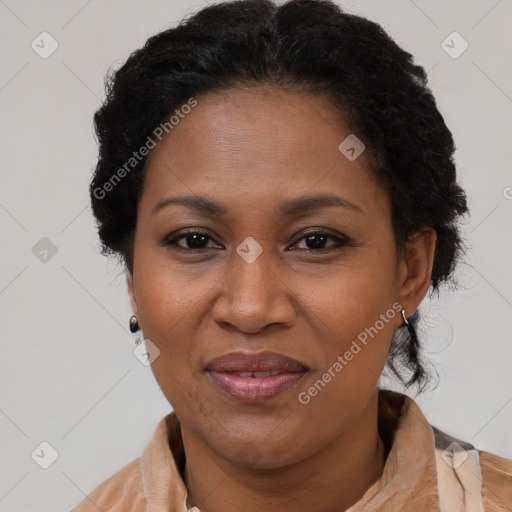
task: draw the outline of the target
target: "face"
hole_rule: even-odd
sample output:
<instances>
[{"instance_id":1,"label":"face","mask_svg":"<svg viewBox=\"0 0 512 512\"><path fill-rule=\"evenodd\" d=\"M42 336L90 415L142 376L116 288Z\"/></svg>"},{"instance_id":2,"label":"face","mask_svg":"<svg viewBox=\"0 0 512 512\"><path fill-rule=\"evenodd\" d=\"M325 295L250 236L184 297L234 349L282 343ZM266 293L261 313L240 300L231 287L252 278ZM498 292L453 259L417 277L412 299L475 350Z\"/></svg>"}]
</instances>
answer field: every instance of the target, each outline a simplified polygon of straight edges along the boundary
<instances>
[{"instance_id":1,"label":"face","mask_svg":"<svg viewBox=\"0 0 512 512\"><path fill-rule=\"evenodd\" d=\"M300 92L262 87L200 96L191 112L151 151L138 216L135 238L133 275L129 279L129 291L144 337L156 345L161 352L151 365L156 379L188 434L229 461L243 462L252 449L260 467L277 467L299 461L329 445L340 432L349 432L375 390L390 346L394 328L402 324L397 301L404 299L407 266L397 254L392 226L389 196L374 182L365 152L351 161L338 148L351 132L327 99ZM171 202L158 206L164 199L201 196L204 202ZM229 356L216 365L211 361L234 352L248 357ZM275 376L251 372L273 370Z\"/></svg>"}]
</instances>

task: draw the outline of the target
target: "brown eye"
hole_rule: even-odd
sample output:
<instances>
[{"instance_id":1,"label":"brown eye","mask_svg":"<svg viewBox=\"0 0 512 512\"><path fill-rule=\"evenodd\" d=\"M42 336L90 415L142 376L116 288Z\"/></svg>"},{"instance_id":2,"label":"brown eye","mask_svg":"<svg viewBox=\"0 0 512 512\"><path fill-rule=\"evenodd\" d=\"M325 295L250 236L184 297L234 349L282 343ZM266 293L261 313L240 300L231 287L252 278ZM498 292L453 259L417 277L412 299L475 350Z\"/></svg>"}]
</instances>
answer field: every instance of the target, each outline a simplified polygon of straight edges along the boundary
<instances>
[{"instance_id":1,"label":"brown eye","mask_svg":"<svg viewBox=\"0 0 512 512\"><path fill-rule=\"evenodd\" d=\"M349 244L348 240L344 237L336 236L330 233L322 231L317 231L308 233L297 241L295 244L303 240L304 240L307 247L299 250L302 250L314 252L327 251L345 246ZM329 247L325 245L330 241L334 241L335 243Z\"/></svg>"},{"instance_id":2,"label":"brown eye","mask_svg":"<svg viewBox=\"0 0 512 512\"><path fill-rule=\"evenodd\" d=\"M200 231L187 231L173 238L167 239L161 244L165 246L174 246L179 249L188 250L199 250L208 249L213 247L208 247L208 243L213 240L207 233ZM215 247L220 247L217 243ZM183 243L178 243L183 241Z\"/></svg>"}]
</instances>

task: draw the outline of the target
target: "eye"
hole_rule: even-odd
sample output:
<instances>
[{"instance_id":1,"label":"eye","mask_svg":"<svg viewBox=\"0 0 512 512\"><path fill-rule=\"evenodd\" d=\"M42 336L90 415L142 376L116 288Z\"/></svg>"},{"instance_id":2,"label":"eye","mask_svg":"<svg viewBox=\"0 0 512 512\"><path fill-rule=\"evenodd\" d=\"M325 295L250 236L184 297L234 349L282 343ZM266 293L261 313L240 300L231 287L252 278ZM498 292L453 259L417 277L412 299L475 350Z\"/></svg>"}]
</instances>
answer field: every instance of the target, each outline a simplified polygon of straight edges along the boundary
<instances>
[{"instance_id":1,"label":"eye","mask_svg":"<svg viewBox=\"0 0 512 512\"><path fill-rule=\"evenodd\" d=\"M199 250L222 247L217 244L215 247L207 247L209 241L214 241L206 232L198 230L190 231L184 232L173 238L165 239L161 244L165 246L176 246L176 248L186 250ZM180 241L183 241L183 244L179 244Z\"/></svg>"},{"instance_id":2,"label":"eye","mask_svg":"<svg viewBox=\"0 0 512 512\"><path fill-rule=\"evenodd\" d=\"M337 236L331 233L321 230L311 231L296 241L295 244L304 240L307 247L299 250L314 252L328 251L333 249L337 249L349 245L349 240L343 236ZM324 247L329 240L334 241L334 246L328 247Z\"/></svg>"}]
</instances>

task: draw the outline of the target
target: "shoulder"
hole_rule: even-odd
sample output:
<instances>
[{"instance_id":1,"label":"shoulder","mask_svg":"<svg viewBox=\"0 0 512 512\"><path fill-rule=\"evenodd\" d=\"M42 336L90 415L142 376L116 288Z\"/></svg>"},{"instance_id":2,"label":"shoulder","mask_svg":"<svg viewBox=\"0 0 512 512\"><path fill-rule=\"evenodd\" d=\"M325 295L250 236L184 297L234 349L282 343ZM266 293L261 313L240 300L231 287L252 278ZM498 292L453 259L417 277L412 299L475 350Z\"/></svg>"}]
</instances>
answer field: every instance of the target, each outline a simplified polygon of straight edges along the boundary
<instances>
[{"instance_id":1,"label":"shoulder","mask_svg":"<svg viewBox=\"0 0 512 512\"><path fill-rule=\"evenodd\" d=\"M434 433L439 484L439 494L442 501L443 495L448 501L453 494L464 495L464 501L473 503L480 502L482 507L474 510L483 510L487 512L510 512L512 508L512 460L475 448L472 444L453 437L442 431L432 426ZM456 490L460 487L460 491Z\"/></svg>"},{"instance_id":2,"label":"shoulder","mask_svg":"<svg viewBox=\"0 0 512 512\"><path fill-rule=\"evenodd\" d=\"M503 512L512 510L512 459L507 459L485 451L479 451L482 480L482 493L485 512Z\"/></svg>"},{"instance_id":3,"label":"shoulder","mask_svg":"<svg viewBox=\"0 0 512 512\"><path fill-rule=\"evenodd\" d=\"M86 496L71 512L96 512L99 510L107 510L110 512L140 512L146 510L146 501L144 495L140 470L140 458L137 458L118 471L102 483Z\"/></svg>"}]
</instances>

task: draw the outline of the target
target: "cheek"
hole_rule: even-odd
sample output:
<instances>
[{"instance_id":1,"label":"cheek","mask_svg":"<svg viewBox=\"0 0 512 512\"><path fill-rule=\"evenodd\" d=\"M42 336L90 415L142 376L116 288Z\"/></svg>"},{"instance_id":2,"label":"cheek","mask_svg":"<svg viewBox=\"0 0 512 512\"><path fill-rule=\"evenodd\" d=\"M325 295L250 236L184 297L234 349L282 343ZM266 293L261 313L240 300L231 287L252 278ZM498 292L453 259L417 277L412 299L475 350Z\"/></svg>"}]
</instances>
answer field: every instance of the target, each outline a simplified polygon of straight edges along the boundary
<instances>
[{"instance_id":1,"label":"cheek","mask_svg":"<svg viewBox=\"0 0 512 512\"><path fill-rule=\"evenodd\" d=\"M173 261L164 248L151 249L148 241L142 240L137 255L135 273L135 284L140 325L162 343L165 340L174 339L179 346L181 339L184 343L189 338L184 331L207 299L208 291L214 288L215 284L222 277L219 270L208 270L206 266L202 266L195 264L180 264Z\"/></svg>"},{"instance_id":2,"label":"cheek","mask_svg":"<svg viewBox=\"0 0 512 512\"><path fill-rule=\"evenodd\" d=\"M316 346L316 357L319 364L311 373L299 391L298 399L310 417L324 417L326 410L336 420L336 424L348 425L360 412L374 391L386 362L394 330L394 323L399 312L394 304L392 290L386 279L375 280L364 278L358 279L355 271L348 280L342 279L331 283L332 289L330 294L317 299L314 312L319 320L316 324L323 334L318 335Z\"/></svg>"},{"instance_id":3,"label":"cheek","mask_svg":"<svg viewBox=\"0 0 512 512\"><path fill-rule=\"evenodd\" d=\"M140 324L145 338L150 340L160 349L160 354L151 365L152 370L159 385L166 396L170 400L166 390L179 390L179 383L187 378L188 370L191 366L191 353L190 340L194 338L190 325L199 298L193 286L186 284L182 274L172 269L158 263L157 259L139 257L138 266L135 270L135 287L137 295L137 309Z\"/></svg>"},{"instance_id":4,"label":"cheek","mask_svg":"<svg viewBox=\"0 0 512 512\"><path fill-rule=\"evenodd\" d=\"M352 389L363 382L373 383L380 374L385 363L393 334L397 311L393 306L391 293L386 298L387 290L379 290L375 285L362 290L341 287L332 291L331 297L319 299L312 314L316 319L318 342L315 350L323 352L323 358L317 358L320 363L312 377L318 378L328 370L342 376L337 378L338 383L347 389ZM338 365L333 368L337 361L342 367Z\"/></svg>"},{"instance_id":5,"label":"cheek","mask_svg":"<svg viewBox=\"0 0 512 512\"><path fill-rule=\"evenodd\" d=\"M349 390L356 396L365 389L370 389L378 380L386 361L398 316L400 312L395 298L395 253L390 246L386 251L363 250L345 266L341 266L317 288L322 291L309 294L304 311L309 311L311 323L316 324L318 341L316 350L322 352L322 358L317 359L321 363L311 376L311 380L317 380L331 368L329 390L324 396L325 400L333 399L339 401ZM343 361L337 360L340 355ZM332 378L332 372L337 376Z\"/></svg>"},{"instance_id":6,"label":"cheek","mask_svg":"<svg viewBox=\"0 0 512 512\"><path fill-rule=\"evenodd\" d=\"M339 333L344 339L356 336L363 330L372 325L393 305L395 298L395 269L396 263L393 252L374 251L364 249L348 261L346 265L341 265L317 284L316 291L308 296L308 304L321 319L328 322L331 329L334 333ZM311 282L303 282L303 288L311 287Z\"/></svg>"},{"instance_id":7,"label":"cheek","mask_svg":"<svg viewBox=\"0 0 512 512\"><path fill-rule=\"evenodd\" d=\"M203 376L198 363L198 356L204 351L204 347L197 346L197 341L209 339L208 335L211 331L209 310L213 295L218 291L226 270L221 267L204 266L193 264L179 264L171 260L162 249L152 250L141 243L138 250L134 275L139 319L145 338L150 340L160 349L160 354L151 365L152 371L159 386L167 399L176 410L185 411L189 408L200 415L207 414L208 404L202 403L199 383Z\"/></svg>"}]
</instances>

